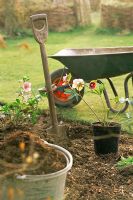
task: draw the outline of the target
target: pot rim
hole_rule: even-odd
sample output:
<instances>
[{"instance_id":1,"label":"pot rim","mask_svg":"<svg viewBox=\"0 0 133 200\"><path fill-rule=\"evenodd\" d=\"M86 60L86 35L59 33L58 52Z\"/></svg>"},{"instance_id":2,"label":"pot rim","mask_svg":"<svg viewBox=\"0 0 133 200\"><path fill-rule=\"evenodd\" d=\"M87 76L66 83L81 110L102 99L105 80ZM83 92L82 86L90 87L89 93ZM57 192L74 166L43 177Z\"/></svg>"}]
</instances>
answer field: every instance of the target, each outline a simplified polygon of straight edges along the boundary
<instances>
[{"instance_id":1,"label":"pot rim","mask_svg":"<svg viewBox=\"0 0 133 200\"><path fill-rule=\"evenodd\" d=\"M71 169L73 163L73 159L72 155L69 151L62 147L54 144L48 143L45 141L44 140L42 141L46 144L47 143L47 145L54 148L59 151L63 153L66 159L67 165L66 163L66 167L56 172L42 175L18 175L17 174L16 179L21 180L30 181L37 180L35 181L40 180L41 180L53 178L57 177L66 173Z\"/></svg>"},{"instance_id":2,"label":"pot rim","mask_svg":"<svg viewBox=\"0 0 133 200\"><path fill-rule=\"evenodd\" d=\"M121 124L118 122L112 122L114 121L106 123L109 125L103 125L103 122L94 122L90 125L93 127L106 127L104 128L113 127L121 127Z\"/></svg>"}]
</instances>

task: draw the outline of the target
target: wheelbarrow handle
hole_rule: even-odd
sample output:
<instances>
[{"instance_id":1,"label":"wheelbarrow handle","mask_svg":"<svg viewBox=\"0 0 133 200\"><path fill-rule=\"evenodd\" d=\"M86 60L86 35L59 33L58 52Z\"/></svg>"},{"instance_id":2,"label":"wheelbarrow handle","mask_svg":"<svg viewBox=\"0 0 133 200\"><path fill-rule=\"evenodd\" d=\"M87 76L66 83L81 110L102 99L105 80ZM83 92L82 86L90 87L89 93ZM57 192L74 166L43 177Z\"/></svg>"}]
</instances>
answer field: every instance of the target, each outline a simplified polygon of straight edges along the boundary
<instances>
[{"instance_id":1,"label":"wheelbarrow handle","mask_svg":"<svg viewBox=\"0 0 133 200\"><path fill-rule=\"evenodd\" d=\"M33 29L34 36L36 40L39 44L43 44L46 40L48 36L48 30L47 15L45 14L38 14L30 16L32 27L32 31ZM35 27L35 22L37 21L41 21L39 20L44 20L44 24L42 28L40 29L39 29Z\"/></svg>"}]
</instances>

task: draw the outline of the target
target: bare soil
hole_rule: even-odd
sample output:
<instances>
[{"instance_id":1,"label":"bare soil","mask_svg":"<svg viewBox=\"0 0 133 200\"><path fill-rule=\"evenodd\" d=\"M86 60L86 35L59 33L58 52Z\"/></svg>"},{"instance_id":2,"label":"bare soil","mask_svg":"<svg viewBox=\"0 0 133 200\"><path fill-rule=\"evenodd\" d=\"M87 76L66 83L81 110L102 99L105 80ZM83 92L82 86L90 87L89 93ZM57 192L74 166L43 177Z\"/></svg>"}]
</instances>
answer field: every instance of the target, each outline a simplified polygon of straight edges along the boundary
<instances>
[{"instance_id":1,"label":"bare soil","mask_svg":"<svg viewBox=\"0 0 133 200\"><path fill-rule=\"evenodd\" d=\"M124 171L120 172L116 167L115 164L120 160L121 156L127 157L128 156L133 156L133 136L129 135L126 133L122 133L120 139L119 148L119 152L117 155L113 154L108 155L100 156L95 155L93 144L93 140L91 128L89 124L85 123L76 122L68 121L64 122L67 132L68 139L62 143L63 148L64 147L72 153L74 161L72 169L68 173L66 184L65 193L65 200L133 200L133 174L128 171ZM21 127L20 129L6 130L8 131L1 132L1 142L4 137L17 132L28 131L34 134L51 143L55 143L54 138L46 132L46 128L49 127L49 117L46 112L40 117L38 122L36 125L32 126Z\"/></svg>"}]
</instances>

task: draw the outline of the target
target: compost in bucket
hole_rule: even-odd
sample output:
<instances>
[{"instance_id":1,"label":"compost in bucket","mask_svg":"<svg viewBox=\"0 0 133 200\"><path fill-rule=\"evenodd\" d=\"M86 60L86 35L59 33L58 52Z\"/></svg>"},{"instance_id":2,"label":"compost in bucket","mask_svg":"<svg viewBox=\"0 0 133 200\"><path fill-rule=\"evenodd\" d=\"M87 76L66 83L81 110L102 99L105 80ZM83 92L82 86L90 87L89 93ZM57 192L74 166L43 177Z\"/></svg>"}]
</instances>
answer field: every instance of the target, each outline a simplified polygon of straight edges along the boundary
<instances>
[{"instance_id":1,"label":"compost in bucket","mask_svg":"<svg viewBox=\"0 0 133 200\"><path fill-rule=\"evenodd\" d=\"M7 163L6 168L3 163L0 167L1 174L2 174L9 170L9 168L15 168L17 173L17 169L18 169L18 173L24 174L37 175L53 173L62 169L66 166L66 159L62 153L56 150L52 147L50 147L43 141L38 137L32 134L28 133L19 133L21 132L14 134L7 137L6 137L4 141L0 143L0 159ZM22 170L19 169L22 168Z\"/></svg>"}]
</instances>

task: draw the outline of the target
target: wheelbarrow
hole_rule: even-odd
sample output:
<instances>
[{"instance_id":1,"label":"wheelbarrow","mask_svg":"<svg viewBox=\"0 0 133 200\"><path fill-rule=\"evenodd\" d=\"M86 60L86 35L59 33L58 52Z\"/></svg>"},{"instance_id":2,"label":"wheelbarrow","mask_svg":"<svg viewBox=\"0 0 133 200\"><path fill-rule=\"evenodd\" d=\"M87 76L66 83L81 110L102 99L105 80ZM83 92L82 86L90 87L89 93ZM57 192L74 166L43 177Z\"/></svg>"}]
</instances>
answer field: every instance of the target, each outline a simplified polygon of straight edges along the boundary
<instances>
[{"instance_id":1,"label":"wheelbarrow","mask_svg":"<svg viewBox=\"0 0 133 200\"><path fill-rule=\"evenodd\" d=\"M129 98L128 82L131 77L133 81L133 47L112 47L110 48L99 48L77 49L64 49L49 57L57 60L64 64L64 68L54 71L51 75L51 79L53 84L54 84L58 87L54 92L54 97L56 106L61 107L72 107L79 103L82 98L77 99L74 97L70 98L71 95L65 94L65 86L63 86L63 76L67 73L71 73L73 78L81 78L88 82L92 80L97 80L102 83L100 79L107 79L115 97L119 96L111 79L111 77L115 77L121 75L128 74L124 80L124 84L125 98ZM118 112L118 110L114 109L111 105L109 97L106 88L103 92L104 94L105 100L108 108L113 112ZM130 103L126 102L123 107L119 112L124 112L128 107ZM80 93L80 95L84 96L84 88Z\"/></svg>"}]
</instances>

